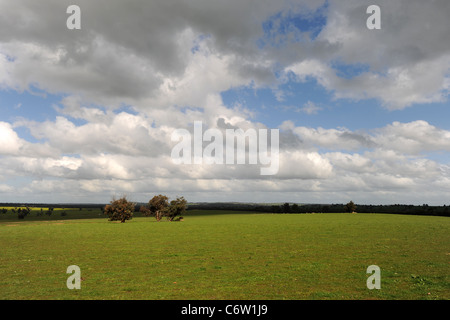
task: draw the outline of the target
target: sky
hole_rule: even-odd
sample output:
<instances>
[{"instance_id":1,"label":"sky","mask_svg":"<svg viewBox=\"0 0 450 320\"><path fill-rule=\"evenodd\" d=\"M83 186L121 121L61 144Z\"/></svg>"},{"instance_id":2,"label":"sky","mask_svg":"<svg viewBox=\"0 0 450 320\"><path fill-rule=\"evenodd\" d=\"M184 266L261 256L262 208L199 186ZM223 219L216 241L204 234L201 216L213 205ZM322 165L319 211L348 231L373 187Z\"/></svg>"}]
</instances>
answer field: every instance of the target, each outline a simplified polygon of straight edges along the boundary
<instances>
[{"instance_id":1,"label":"sky","mask_svg":"<svg viewBox=\"0 0 450 320\"><path fill-rule=\"evenodd\" d=\"M351 200L360 204L449 204L450 178L450 2L446 0L327 0L230 0L226 1L206 0L177 1L117 0L0 0L0 202L107 203L114 197L125 195L132 201L146 202L155 195L183 196L190 202L234 201L245 202L345 203ZM279 130L279 170L273 175L260 175L261 164L180 164L173 161L172 151L176 144L171 135L179 129L193 132L194 122L201 122L204 129ZM71 4L80 7L80 29L68 29L67 22L72 16L66 10ZM368 29L367 22L373 14L366 9L372 4L380 8L380 29Z\"/></svg>"}]
</instances>

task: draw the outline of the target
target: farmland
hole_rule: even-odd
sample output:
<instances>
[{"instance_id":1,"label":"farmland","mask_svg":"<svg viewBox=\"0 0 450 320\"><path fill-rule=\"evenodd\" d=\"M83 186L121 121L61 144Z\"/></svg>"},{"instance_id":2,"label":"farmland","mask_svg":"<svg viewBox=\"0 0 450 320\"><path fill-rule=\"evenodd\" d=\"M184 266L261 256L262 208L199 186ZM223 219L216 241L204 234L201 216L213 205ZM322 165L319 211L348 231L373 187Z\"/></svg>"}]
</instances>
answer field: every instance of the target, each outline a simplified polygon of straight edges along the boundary
<instances>
[{"instance_id":1,"label":"farmland","mask_svg":"<svg viewBox=\"0 0 450 320\"><path fill-rule=\"evenodd\" d=\"M155 221L152 217L135 216L125 223L108 221L98 209L68 209L62 216L57 208L50 217L44 214L38 217L35 209L23 221L10 214L0 215L0 299L150 299L154 300L203 299L266 299L270 300L335 299L450 299L450 221L448 217L377 214L327 213L321 214L279 214L202 210L189 211L182 222ZM71 265L81 267L81 290L68 290L66 268ZM372 264L381 268L381 289L369 290L366 285L367 276L366 270Z\"/></svg>"}]
</instances>

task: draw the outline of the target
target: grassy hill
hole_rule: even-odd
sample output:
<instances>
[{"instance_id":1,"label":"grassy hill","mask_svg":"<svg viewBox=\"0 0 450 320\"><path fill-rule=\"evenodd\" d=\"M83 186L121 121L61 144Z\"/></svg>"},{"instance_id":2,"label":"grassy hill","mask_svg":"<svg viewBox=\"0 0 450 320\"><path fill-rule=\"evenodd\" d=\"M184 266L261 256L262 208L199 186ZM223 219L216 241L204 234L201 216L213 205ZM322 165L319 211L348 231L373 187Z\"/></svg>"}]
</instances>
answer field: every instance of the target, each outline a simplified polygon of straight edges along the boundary
<instances>
[{"instance_id":1,"label":"grassy hill","mask_svg":"<svg viewBox=\"0 0 450 320\"><path fill-rule=\"evenodd\" d=\"M238 214L221 211L190 211L182 222L156 222L154 218L137 216L125 223L109 222L98 210L84 210L67 211L67 216L60 216L56 210L51 217L31 215L24 220L10 219L0 220L0 240L2 244L0 264L0 299L238 299L450 299L449 263L450 255L450 220L445 217L373 214L349 214L343 213L287 215L242 212ZM381 267L381 290L369 290L366 286L366 270L371 264ZM66 268L75 264L81 268L81 290L68 290Z\"/></svg>"}]
</instances>

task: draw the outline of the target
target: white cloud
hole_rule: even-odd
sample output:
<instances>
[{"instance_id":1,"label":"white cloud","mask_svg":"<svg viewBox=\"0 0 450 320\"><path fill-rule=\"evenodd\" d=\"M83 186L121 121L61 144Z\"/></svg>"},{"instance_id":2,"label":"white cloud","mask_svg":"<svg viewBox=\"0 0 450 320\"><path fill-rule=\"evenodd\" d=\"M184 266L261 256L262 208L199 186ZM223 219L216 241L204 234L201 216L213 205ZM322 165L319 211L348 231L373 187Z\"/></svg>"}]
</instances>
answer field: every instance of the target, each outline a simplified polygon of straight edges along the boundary
<instances>
[{"instance_id":1,"label":"white cloud","mask_svg":"<svg viewBox=\"0 0 450 320\"><path fill-rule=\"evenodd\" d=\"M377 143L384 148L395 150L402 153L413 154L418 154L429 151L450 151L450 131L440 129L424 121L419 120L407 123L393 122L392 124L380 129L376 138Z\"/></svg>"},{"instance_id":2,"label":"white cloud","mask_svg":"<svg viewBox=\"0 0 450 320\"><path fill-rule=\"evenodd\" d=\"M335 197L342 196L377 194L383 190L394 200L394 193L403 195L403 199L409 199L409 195L425 187L446 190L450 188L449 179L450 170L437 162L423 157L427 152L448 148L448 132L421 121L406 123L395 123L370 132L354 132L344 128L332 129L297 127L289 120L281 125L282 133L291 132L295 135L280 135L280 169L277 176L260 177L259 167L248 165L177 165L172 162L170 156L170 136L174 128L165 127L161 130L151 127L145 117L122 112L118 114L111 114L107 124L101 120L78 126L61 116L53 122L29 123L31 132L48 143L48 148L56 151L53 155L37 154L25 154L19 150L20 140L11 125L2 122L0 127L7 142L9 153L4 152L0 176L7 181L12 177L27 177L32 179L29 183L21 186L4 188L6 194L25 195L27 191L37 195L48 192L70 199L70 188L77 190L73 196L78 199L88 199L91 193L105 201L114 194L126 193L135 197L140 201L153 192L180 193L210 198L219 200L224 192L234 199L244 200L243 195L270 192L274 198L288 195L305 198L305 194L314 199L313 192ZM162 144L167 143L166 149L149 149L144 152L139 152L128 142L151 138ZM118 136L116 128L126 136L114 145L103 135ZM62 155L69 150L78 150L80 155ZM30 148L37 148L39 143L22 142ZM283 140L298 139L300 145ZM255 125L249 122L242 122L248 126ZM221 125L230 125L234 122L225 122ZM145 128L144 133L138 128ZM238 121L233 126L242 123Z\"/></svg>"},{"instance_id":3,"label":"white cloud","mask_svg":"<svg viewBox=\"0 0 450 320\"><path fill-rule=\"evenodd\" d=\"M366 25L367 15L364 10L372 3L368 1L345 0L330 2L329 5L326 25L317 38L313 50L288 64L285 70L294 72L300 81L305 81L310 76L325 88L333 93L335 98L366 99L374 98L380 100L388 109L401 109L419 103L427 103L447 101L449 91L450 63L450 42L447 25L447 14L450 4L445 1L434 1L432 5L419 1L378 1L377 5L381 6L382 30L367 30ZM335 70L332 65L338 61L345 66L364 65L367 69L349 78L339 76L339 67ZM323 53L324 47L328 52Z\"/></svg>"},{"instance_id":4,"label":"white cloud","mask_svg":"<svg viewBox=\"0 0 450 320\"><path fill-rule=\"evenodd\" d=\"M151 3L135 0L132 7L120 1L79 1L83 13L83 29L75 34L64 28L65 10L64 3L47 0L38 4L24 0L11 3L5 0L0 2L1 19L0 28L0 86L22 90L35 86L52 93L66 93L81 96L89 101L111 107L118 107L123 103L145 109L164 108L175 105L203 105L205 96L243 85L267 86L279 93L276 70L294 71L300 78L313 77L325 88L334 92L335 97L357 99L376 98L392 109L400 109L414 104L446 101L449 89L450 51L446 12L449 3L435 0L432 5L419 1L381 1L383 25L382 30L372 31L365 27L366 9L370 2L350 0L330 2L324 12L327 22L315 40L296 42L289 38L286 44L276 47L258 48L257 41L264 37L263 23L278 13L281 18L302 12L313 12L325 1L257 1L235 1L224 3L200 0L187 3L173 2ZM352 78L342 78L332 66L337 61L347 65L367 65L368 69Z\"/></svg>"},{"instance_id":5,"label":"white cloud","mask_svg":"<svg viewBox=\"0 0 450 320\"><path fill-rule=\"evenodd\" d=\"M24 142L19 138L17 134L9 123L4 122L0 122L0 154L4 155L5 154L17 154L23 146Z\"/></svg>"},{"instance_id":6,"label":"white cloud","mask_svg":"<svg viewBox=\"0 0 450 320\"><path fill-rule=\"evenodd\" d=\"M280 169L277 178L282 179L322 179L329 178L332 174L333 168L329 161L316 152L290 151L282 151L280 154Z\"/></svg>"},{"instance_id":7,"label":"white cloud","mask_svg":"<svg viewBox=\"0 0 450 320\"><path fill-rule=\"evenodd\" d=\"M315 147L313 146L335 150L341 149L350 150L356 150L373 146L374 142L371 136L366 133L360 132L353 132L345 128L331 129L325 129L320 127L316 129L307 127L295 127L290 130L301 140L304 147ZM286 123L283 127L287 128Z\"/></svg>"}]
</instances>

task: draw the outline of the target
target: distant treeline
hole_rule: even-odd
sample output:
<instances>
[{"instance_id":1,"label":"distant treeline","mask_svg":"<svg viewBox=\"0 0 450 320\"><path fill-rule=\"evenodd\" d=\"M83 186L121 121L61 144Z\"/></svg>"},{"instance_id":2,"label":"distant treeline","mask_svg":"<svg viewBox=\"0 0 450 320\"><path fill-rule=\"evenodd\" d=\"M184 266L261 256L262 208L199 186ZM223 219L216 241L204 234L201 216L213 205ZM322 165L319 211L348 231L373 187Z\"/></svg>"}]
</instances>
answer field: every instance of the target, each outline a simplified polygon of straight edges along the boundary
<instances>
[{"instance_id":1,"label":"distant treeline","mask_svg":"<svg viewBox=\"0 0 450 320\"><path fill-rule=\"evenodd\" d=\"M345 204L297 204L293 203L275 204L258 204L236 203L197 203L188 205L188 210L202 209L205 210L221 210L262 212L273 213L342 213L347 212L347 208ZM418 206L419 205L406 205L402 204L386 205L360 205L356 204L356 208L355 212L364 213L379 213L402 214L419 215L450 216L450 211L449 206L430 206L426 204Z\"/></svg>"},{"instance_id":2,"label":"distant treeline","mask_svg":"<svg viewBox=\"0 0 450 320\"><path fill-rule=\"evenodd\" d=\"M246 211L270 213L289 213L293 214L312 213L343 213L348 211L345 204L300 204L294 203L272 204L246 203L236 203L232 202L214 203L188 203L187 210L217 210L240 211ZM394 205L362 205L356 203L356 208L355 212L362 213L377 213L400 214L418 215L441 216L450 216L450 206L429 206L428 204L418 205L392 204ZM22 203L0 203L0 207L18 207L52 208L81 209L94 208L103 209L106 204L44 204ZM135 203L135 212L139 212L141 206L146 205L143 203Z\"/></svg>"},{"instance_id":3,"label":"distant treeline","mask_svg":"<svg viewBox=\"0 0 450 320\"><path fill-rule=\"evenodd\" d=\"M0 203L0 207L12 207L17 208L21 207L40 208L58 208L73 209L77 209L81 208L83 209L90 208L88 209L98 208L102 208L107 204L64 204L46 203L48 204L42 203Z\"/></svg>"}]
</instances>

